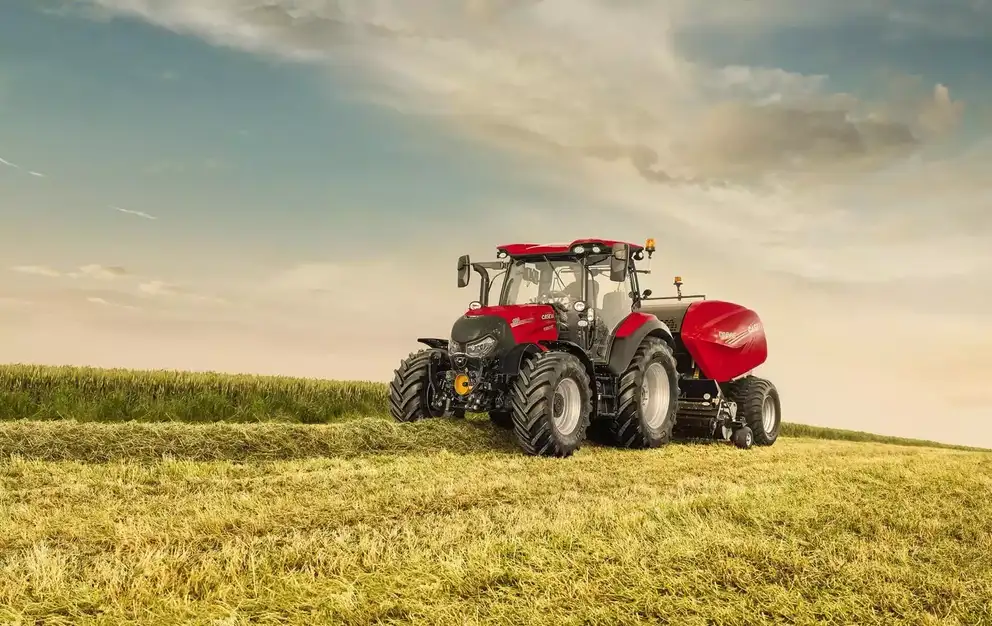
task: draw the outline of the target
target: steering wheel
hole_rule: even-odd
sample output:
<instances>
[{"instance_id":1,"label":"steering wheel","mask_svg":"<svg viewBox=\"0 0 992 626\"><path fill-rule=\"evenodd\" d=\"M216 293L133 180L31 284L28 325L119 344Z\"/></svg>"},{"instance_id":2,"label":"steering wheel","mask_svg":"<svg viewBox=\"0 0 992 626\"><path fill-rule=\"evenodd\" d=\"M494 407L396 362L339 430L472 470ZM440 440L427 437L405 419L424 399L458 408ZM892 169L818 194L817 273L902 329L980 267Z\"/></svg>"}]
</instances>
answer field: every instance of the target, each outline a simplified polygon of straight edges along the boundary
<instances>
[{"instance_id":1,"label":"steering wheel","mask_svg":"<svg viewBox=\"0 0 992 626\"><path fill-rule=\"evenodd\" d=\"M568 310L568 305L565 301L572 301L572 296L564 291L552 291L539 299L541 303L549 304L565 312Z\"/></svg>"}]
</instances>

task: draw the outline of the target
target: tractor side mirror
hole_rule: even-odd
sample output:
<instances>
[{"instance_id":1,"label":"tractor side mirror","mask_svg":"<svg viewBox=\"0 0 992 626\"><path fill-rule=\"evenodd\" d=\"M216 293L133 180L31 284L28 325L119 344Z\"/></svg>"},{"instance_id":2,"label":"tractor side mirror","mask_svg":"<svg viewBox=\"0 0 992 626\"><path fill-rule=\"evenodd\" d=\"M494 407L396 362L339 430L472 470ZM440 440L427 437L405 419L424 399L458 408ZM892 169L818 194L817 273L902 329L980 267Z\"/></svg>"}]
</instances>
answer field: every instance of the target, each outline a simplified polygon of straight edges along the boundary
<instances>
[{"instance_id":1,"label":"tractor side mirror","mask_svg":"<svg viewBox=\"0 0 992 626\"><path fill-rule=\"evenodd\" d=\"M617 242L612 246L612 250L610 268L610 280L613 282L623 282L627 279L629 266L629 256L630 249L629 244Z\"/></svg>"},{"instance_id":2,"label":"tractor side mirror","mask_svg":"<svg viewBox=\"0 0 992 626\"><path fill-rule=\"evenodd\" d=\"M470 281L471 269L470 255L462 255L458 260L457 265L458 283L458 288L462 288L467 287Z\"/></svg>"}]
</instances>

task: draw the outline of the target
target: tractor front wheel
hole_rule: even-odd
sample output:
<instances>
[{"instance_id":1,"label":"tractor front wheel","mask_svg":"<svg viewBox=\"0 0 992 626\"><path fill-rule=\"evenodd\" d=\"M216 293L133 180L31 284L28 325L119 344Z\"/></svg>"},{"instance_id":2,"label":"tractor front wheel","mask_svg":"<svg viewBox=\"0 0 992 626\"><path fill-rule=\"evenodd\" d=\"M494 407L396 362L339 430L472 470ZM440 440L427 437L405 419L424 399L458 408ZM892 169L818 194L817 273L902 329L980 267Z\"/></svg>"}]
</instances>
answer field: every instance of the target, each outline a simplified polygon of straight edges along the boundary
<instances>
[{"instance_id":1,"label":"tractor front wheel","mask_svg":"<svg viewBox=\"0 0 992 626\"><path fill-rule=\"evenodd\" d=\"M424 419L442 417L445 410L431 406L434 399L433 386L430 380L430 360L433 354L442 351L434 349L425 349L411 354L401 362L389 387L390 414L398 422L412 422Z\"/></svg>"},{"instance_id":2,"label":"tractor front wheel","mask_svg":"<svg viewBox=\"0 0 992 626\"><path fill-rule=\"evenodd\" d=\"M576 356L563 352L548 351L536 354L525 361L513 385L511 395L513 427L520 446L526 454L538 456L568 457L578 450L585 439L592 412L592 382L583 364Z\"/></svg>"},{"instance_id":3,"label":"tractor front wheel","mask_svg":"<svg viewBox=\"0 0 992 626\"><path fill-rule=\"evenodd\" d=\"M677 412L679 392L677 365L670 346L664 340L648 336L639 346L630 365L620 378L617 416L610 422L612 438L617 445L627 448L656 448L671 441Z\"/></svg>"}]
</instances>

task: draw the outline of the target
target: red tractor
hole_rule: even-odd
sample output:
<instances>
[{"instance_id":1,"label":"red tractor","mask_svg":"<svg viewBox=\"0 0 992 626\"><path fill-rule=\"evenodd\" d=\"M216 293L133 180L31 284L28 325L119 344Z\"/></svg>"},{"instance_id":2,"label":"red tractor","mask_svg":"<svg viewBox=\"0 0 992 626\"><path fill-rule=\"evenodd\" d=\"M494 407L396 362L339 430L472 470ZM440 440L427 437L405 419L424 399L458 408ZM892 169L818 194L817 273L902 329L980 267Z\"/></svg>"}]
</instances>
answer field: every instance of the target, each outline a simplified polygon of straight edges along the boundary
<instances>
[{"instance_id":1,"label":"red tractor","mask_svg":"<svg viewBox=\"0 0 992 626\"><path fill-rule=\"evenodd\" d=\"M497 262L472 263L467 254L457 260L458 287L468 286L472 270L482 276L479 297L454 324L449 338L419 338L428 347L403 359L390 386L390 411L395 420L406 422L445 416L464 417L466 412L487 413L495 425L512 430L526 454L563 457L571 455L593 431L606 436L613 444L629 448L653 448L677 438L730 440L740 448L774 444L780 431L781 409L778 392L771 383L750 373L767 359L767 344L761 321L754 311L736 304L681 293L682 280L676 277L677 296L652 298L650 289L641 290L637 276L651 272L634 266L656 251L651 238L645 246L608 240L584 239L567 244L513 244L498 247ZM502 276L497 304L490 304L491 286Z\"/></svg>"}]
</instances>

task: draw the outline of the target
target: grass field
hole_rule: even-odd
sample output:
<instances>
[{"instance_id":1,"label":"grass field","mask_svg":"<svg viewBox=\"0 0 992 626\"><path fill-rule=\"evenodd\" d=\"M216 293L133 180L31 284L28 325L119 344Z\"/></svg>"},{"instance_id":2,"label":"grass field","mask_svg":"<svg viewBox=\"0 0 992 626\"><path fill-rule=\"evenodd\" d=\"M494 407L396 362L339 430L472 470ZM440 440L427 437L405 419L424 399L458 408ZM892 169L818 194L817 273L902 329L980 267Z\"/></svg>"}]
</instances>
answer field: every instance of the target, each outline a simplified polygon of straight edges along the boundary
<instances>
[{"instance_id":1,"label":"grass field","mask_svg":"<svg viewBox=\"0 0 992 626\"><path fill-rule=\"evenodd\" d=\"M327 381L285 377L193 373L177 371L141 371L70 367L53 367L26 365L0 365L0 414L6 419L48 420L70 418L82 421L110 422L123 421L161 422L166 421L195 422L270 422L326 423L375 414L386 412L386 385L374 383Z\"/></svg>"},{"instance_id":2,"label":"grass field","mask_svg":"<svg viewBox=\"0 0 992 626\"><path fill-rule=\"evenodd\" d=\"M0 368L0 395L5 418L0 424L0 623L7 624L655 624L992 624L992 452L867 441L873 436L790 425L791 434L772 447L741 451L727 445L677 444L642 452L588 445L567 461L519 455L511 436L480 419L399 425L382 418L383 386L355 387L356 409L344 384L254 379L72 370ZM229 412L227 422L193 412L197 390L207 388ZM115 422L109 399L142 409L144 422ZM299 402L328 424L293 423L292 402ZM281 407L276 423L227 423L268 421L263 407ZM174 423L181 414L200 424Z\"/></svg>"},{"instance_id":3,"label":"grass field","mask_svg":"<svg viewBox=\"0 0 992 626\"><path fill-rule=\"evenodd\" d=\"M228 422L239 423L274 422L311 424L334 423L358 418L387 416L387 386L382 383L172 371L109 370L96 368L23 365L0 365L0 420L33 420L38 421L70 419L83 422L167 422L200 423ZM783 423L782 435L836 440L884 442L903 445L963 449L967 447L846 430L832 429L793 423Z\"/></svg>"}]
</instances>

